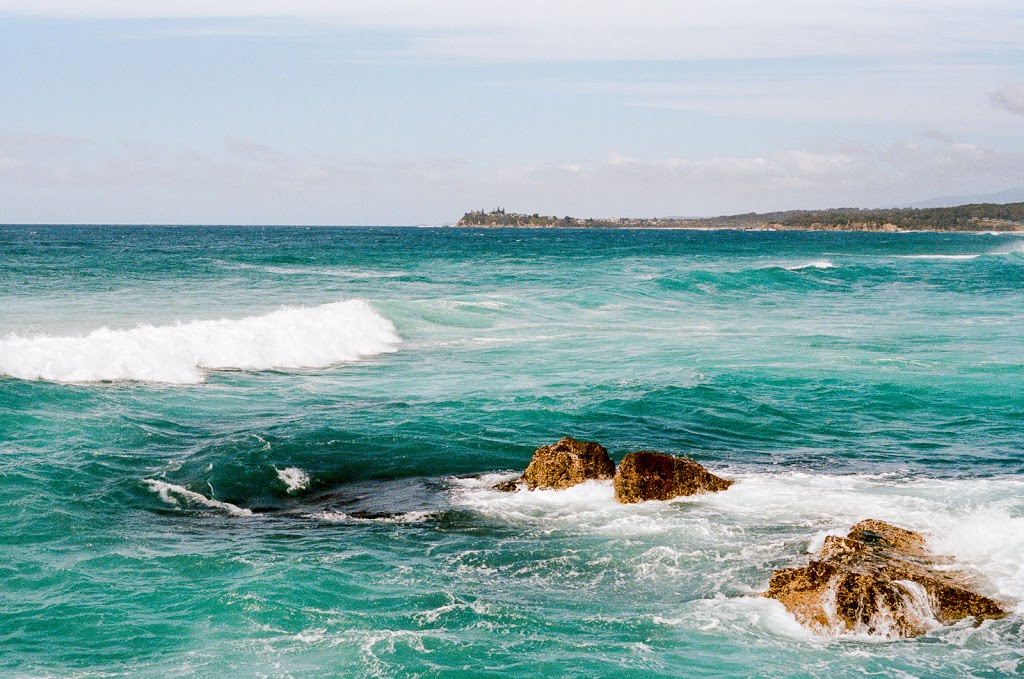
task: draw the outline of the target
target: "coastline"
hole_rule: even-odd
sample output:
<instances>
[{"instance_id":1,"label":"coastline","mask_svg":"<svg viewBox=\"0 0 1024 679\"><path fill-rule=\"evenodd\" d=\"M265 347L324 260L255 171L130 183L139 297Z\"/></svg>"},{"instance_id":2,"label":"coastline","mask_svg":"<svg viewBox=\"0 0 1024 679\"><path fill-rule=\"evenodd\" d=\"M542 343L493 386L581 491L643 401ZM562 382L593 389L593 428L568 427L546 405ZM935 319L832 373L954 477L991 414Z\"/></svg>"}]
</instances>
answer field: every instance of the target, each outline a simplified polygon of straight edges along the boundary
<instances>
[{"instance_id":1,"label":"coastline","mask_svg":"<svg viewBox=\"0 0 1024 679\"><path fill-rule=\"evenodd\" d=\"M985 203L939 208L889 208L881 209L835 208L820 210L792 210L762 213L748 213L710 217L646 217L595 218L557 217L545 215L507 212L502 207L486 212L482 210L466 212L454 226L484 228L657 229L770 231L849 231L886 233L909 232L989 232L1012 233L1024 232L1024 203Z\"/></svg>"},{"instance_id":2,"label":"coastline","mask_svg":"<svg viewBox=\"0 0 1024 679\"><path fill-rule=\"evenodd\" d=\"M696 226L682 226L678 225L666 226L643 225L611 226L565 225L561 224L541 225L536 224L520 225L486 224L456 224L440 225L432 228L486 229L547 230L561 229L570 230L618 230L625 231L640 230L663 231L728 231L765 233L770 232L845 232L911 234L916 233L951 233L989 235L1024 234L1024 224L1005 230L991 228L977 229L899 229L883 230L874 228L798 227L780 227Z\"/></svg>"}]
</instances>

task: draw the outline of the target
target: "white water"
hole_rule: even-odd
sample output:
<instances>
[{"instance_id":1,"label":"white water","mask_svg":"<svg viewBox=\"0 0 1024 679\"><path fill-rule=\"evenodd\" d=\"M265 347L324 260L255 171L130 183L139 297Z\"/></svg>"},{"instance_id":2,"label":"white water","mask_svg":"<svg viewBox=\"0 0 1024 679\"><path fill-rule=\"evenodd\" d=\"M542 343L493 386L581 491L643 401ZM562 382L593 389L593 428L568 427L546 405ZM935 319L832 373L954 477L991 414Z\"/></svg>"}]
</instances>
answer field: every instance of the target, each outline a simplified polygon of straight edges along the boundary
<instances>
[{"instance_id":1,"label":"white water","mask_svg":"<svg viewBox=\"0 0 1024 679\"><path fill-rule=\"evenodd\" d=\"M821 260L814 260L806 263L784 267L788 270L793 271L797 271L810 268L821 269L825 269L834 268L833 261L823 259Z\"/></svg>"},{"instance_id":2,"label":"white water","mask_svg":"<svg viewBox=\"0 0 1024 679\"><path fill-rule=\"evenodd\" d=\"M735 591L754 595L765 590L773 568L805 564L820 548L827 534L845 534L855 522L874 517L924 534L933 553L953 556L957 567L976 580L979 590L1007 604L1017 614L1024 613L1024 510L1024 480L1013 478L952 480L942 479L909 479L886 475L827 475L798 473L733 475L737 483L725 492L625 506L616 502L610 482L589 482L566 490L501 493L490 489L494 483L513 477L508 474L451 480L451 501L490 518L542 532L587 533L638 544L653 541L663 543L621 563L638 579L664 580L688 577L694 568L705 570L710 556L723 593L713 600L718 611L712 612L703 604L691 604L681 616L720 620L759 611L758 620L787 620L776 632L790 637L796 623L780 604L761 599L745 604L735 597ZM760 575L751 576L750 565L763 564Z\"/></svg>"},{"instance_id":3,"label":"white water","mask_svg":"<svg viewBox=\"0 0 1024 679\"><path fill-rule=\"evenodd\" d=\"M143 482L165 502L176 507L181 505L180 500L194 504L223 511L232 516L252 516L251 510L239 507L230 503L215 500L181 486L154 479L144 479Z\"/></svg>"},{"instance_id":4,"label":"white water","mask_svg":"<svg viewBox=\"0 0 1024 679\"><path fill-rule=\"evenodd\" d=\"M363 301L351 300L312 307L292 307L237 320L201 320L164 326L141 325L127 330L98 329L78 337L24 336L12 335L0 341L0 374L22 379L75 383L128 380L177 384L202 383L208 370L254 370L320 368L393 351L401 341L392 323Z\"/></svg>"},{"instance_id":5,"label":"white water","mask_svg":"<svg viewBox=\"0 0 1024 679\"><path fill-rule=\"evenodd\" d=\"M301 469L294 467L290 467L283 469L276 469L278 478L286 485L286 491L290 494L294 494L307 488L310 481L309 475Z\"/></svg>"},{"instance_id":6,"label":"white water","mask_svg":"<svg viewBox=\"0 0 1024 679\"><path fill-rule=\"evenodd\" d=\"M392 516L370 517L353 516L339 511L325 511L309 515L312 518L333 523L388 523L393 524L416 523L424 522L432 516L432 512L415 511L398 514Z\"/></svg>"},{"instance_id":7,"label":"white water","mask_svg":"<svg viewBox=\"0 0 1024 679\"><path fill-rule=\"evenodd\" d=\"M901 255L897 257L901 259L922 260L935 260L958 261L967 261L976 259L982 255L978 254L922 254L920 255Z\"/></svg>"}]
</instances>

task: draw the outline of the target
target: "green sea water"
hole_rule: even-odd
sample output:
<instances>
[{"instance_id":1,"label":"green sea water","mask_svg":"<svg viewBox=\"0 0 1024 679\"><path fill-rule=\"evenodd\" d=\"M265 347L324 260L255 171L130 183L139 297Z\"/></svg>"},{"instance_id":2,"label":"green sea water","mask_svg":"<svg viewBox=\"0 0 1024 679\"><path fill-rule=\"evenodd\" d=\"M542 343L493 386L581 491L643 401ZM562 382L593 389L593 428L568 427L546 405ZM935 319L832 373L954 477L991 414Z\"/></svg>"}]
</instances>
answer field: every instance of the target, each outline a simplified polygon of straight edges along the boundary
<instances>
[{"instance_id":1,"label":"green sea water","mask_svg":"<svg viewBox=\"0 0 1024 679\"><path fill-rule=\"evenodd\" d=\"M1 226L0 236L0 673L5 676L350 677L1012 676L1024 673L1024 242L1013 235L349 228ZM778 603L758 597L774 569L805 563L824 538L874 517L919 531L1014 612L1004 620L940 627L915 640L810 635ZM616 504L609 484L593 482L567 490L500 494L489 487L525 468L534 449L567 435L603 443L615 458L642 448L689 455L737 484L723 493L631 506Z\"/></svg>"}]
</instances>

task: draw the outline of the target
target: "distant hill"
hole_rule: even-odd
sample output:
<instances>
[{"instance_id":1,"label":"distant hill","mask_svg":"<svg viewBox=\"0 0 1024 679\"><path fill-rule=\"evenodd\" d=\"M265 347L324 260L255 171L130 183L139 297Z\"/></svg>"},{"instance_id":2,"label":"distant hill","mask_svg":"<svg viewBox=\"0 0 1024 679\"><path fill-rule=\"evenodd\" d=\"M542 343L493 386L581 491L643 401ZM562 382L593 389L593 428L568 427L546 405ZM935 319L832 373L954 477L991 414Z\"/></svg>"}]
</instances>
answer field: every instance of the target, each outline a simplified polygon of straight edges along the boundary
<instances>
[{"instance_id":1,"label":"distant hill","mask_svg":"<svg viewBox=\"0 0 1024 679\"><path fill-rule=\"evenodd\" d=\"M470 227L542 228L677 228L710 229L719 228L742 229L880 231L903 231L924 230L947 231L1024 231L1024 202L1002 204L994 203L972 203L948 207L934 207L879 209L837 208L822 210L796 210L767 213L751 213L705 218L626 218L604 219L561 217L507 212L501 208L488 212L482 210L467 212L455 226Z\"/></svg>"},{"instance_id":2,"label":"distant hill","mask_svg":"<svg viewBox=\"0 0 1024 679\"><path fill-rule=\"evenodd\" d=\"M980 204L995 203L1000 204L1020 202L1024 201L1024 187L1017 187L995 193L986 194L943 196L911 204L906 207L917 208L954 207L966 204Z\"/></svg>"}]
</instances>

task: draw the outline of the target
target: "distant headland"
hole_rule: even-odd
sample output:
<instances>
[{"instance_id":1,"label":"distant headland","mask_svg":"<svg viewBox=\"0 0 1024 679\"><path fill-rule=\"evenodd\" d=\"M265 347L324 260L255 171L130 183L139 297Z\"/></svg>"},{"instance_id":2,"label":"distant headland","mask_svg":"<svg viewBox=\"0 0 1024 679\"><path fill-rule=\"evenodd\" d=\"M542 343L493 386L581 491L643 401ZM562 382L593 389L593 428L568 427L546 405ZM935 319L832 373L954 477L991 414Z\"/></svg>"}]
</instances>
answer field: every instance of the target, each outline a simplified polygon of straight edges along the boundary
<instances>
[{"instance_id":1,"label":"distant headland","mask_svg":"<svg viewBox=\"0 0 1024 679\"><path fill-rule=\"evenodd\" d=\"M1003 204L986 203L961 205L955 207L874 209L838 208L822 210L794 210L765 213L751 213L705 218L624 218L602 219L563 217L507 212L501 208L486 212L482 210L467 212L456 225L461 227L524 228L616 228L649 229L731 229L754 230L825 230L893 232L912 231L1024 231L1024 202Z\"/></svg>"}]
</instances>

